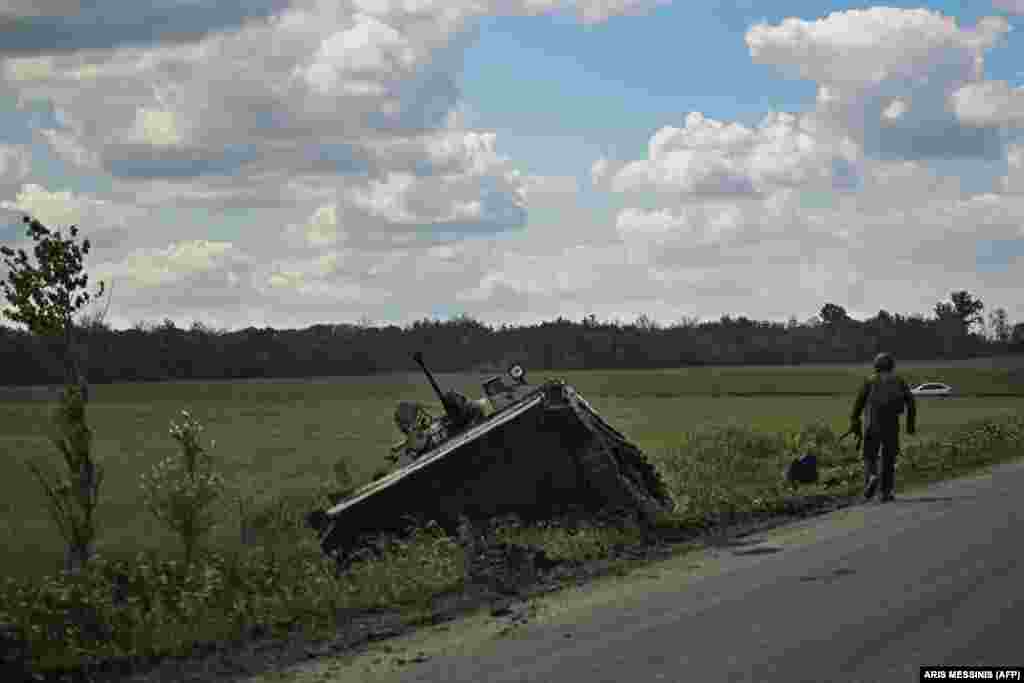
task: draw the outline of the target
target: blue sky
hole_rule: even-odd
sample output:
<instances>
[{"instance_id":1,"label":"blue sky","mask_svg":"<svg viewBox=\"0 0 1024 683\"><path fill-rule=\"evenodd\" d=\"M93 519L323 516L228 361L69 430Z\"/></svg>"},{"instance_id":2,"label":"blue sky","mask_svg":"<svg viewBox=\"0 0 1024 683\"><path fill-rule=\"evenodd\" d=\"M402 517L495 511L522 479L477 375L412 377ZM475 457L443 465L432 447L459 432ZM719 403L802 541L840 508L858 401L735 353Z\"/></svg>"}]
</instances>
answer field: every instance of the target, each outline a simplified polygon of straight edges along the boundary
<instances>
[{"instance_id":1,"label":"blue sky","mask_svg":"<svg viewBox=\"0 0 1024 683\"><path fill-rule=\"evenodd\" d=\"M391 323L464 312L495 323L583 316L671 319L741 314L770 319L811 316L828 299L866 316L881 308L924 313L953 289L966 288L1024 320L1013 277L1024 263L1024 163L1020 133L1024 118L1024 2L892 2L881 8L846 2L702 3L579 0L521 3L426 3L418 18L405 15L384 3L265 0L256 4L169 0L144 6L116 0L95 0L76 16L61 15L62 3L11 2L0 22L0 243L18 242L22 213L94 231L96 273L119 282L111 317L116 325L166 318L236 327L251 324L300 325L365 318ZM971 74L971 54L984 66Z\"/></svg>"},{"instance_id":2,"label":"blue sky","mask_svg":"<svg viewBox=\"0 0 1024 683\"><path fill-rule=\"evenodd\" d=\"M749 25L760 21L777 22L789 16L809 18L867 5L861 3L837 2L796 2L780 0L754 11L754 2L691 3L666 5L638 17L626 17L581 31L572 15L562 14L543 22L531 17L496 17L483 22L480 38L467 53L462 88L480 127L501 132L504 149L528 166L584 177L588 170L582 160L612 150L634 158L643 152L652 131L664 125L678 124L684 112L697 111L718 119L754 125L770 110L800 111L813 102L817 88L813 82L782 76L770 67L752 63L742 36ZM986 76L1024 85L1024 61L1020 61L1021 49L1000 49L986 57ZM926 6L970 24L992 13L986 3L935 2L885 2L886 6L912 8ZM940 172L962 174L968 178L1005 173L1005 162L939 164ZM1024 29L1024 21L1015 18L1012 23Z\"/></svg>"}]
</instances>

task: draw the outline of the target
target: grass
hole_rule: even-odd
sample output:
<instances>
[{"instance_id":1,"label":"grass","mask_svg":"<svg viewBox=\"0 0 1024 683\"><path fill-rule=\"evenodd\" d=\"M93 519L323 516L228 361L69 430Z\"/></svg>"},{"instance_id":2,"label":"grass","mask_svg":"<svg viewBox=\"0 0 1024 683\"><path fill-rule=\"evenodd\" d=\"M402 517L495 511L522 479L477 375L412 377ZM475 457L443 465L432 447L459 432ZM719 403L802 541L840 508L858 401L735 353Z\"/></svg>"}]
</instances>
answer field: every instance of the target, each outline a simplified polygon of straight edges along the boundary
<instances>
[{"instance_id":1,"label":"grass","mask_svg":"<svg viewBox=\"0 0 1024 683\"><path fill-rule=\"evenodd\" d=\"M0 609L17 612L35 629L37 657L51 667L98 656L187 651L195 640L235 637L251 628L330 627L337 609L387 605L418 609L429 596L460 586L466 565L460 548L436 529L423 529L408 542L386 545L383 560L360 562L339 581L308 533L295 531L303 512L311 509L340 456L348 459L356 483L368 480L397 436L391 416L396 400L411 399L428 402L436 415L441 409L419 376L399 375L318 382L240 382L106 385L95 387L88 418L96 436L94 451L108 465L99 518L101 560L93 576L73 585L53 574L62 556L62 544L45 514L39 494L21 464L31 457L53 455L47 438L49 402L0 400L0 456L8 460L0 489L4 542L0 554L8 580ZM843 429L862 368L820 367L545 373L565 377L607 418L645 450L663 474L677 506L664 523L677 526L736 512L782 510L789 496L778 476L785 462L813 442L823 458L823 484L801 490L803 495L855 490L861 476L859 456L849 447L837 448L834 436ZM948 381L962 392L987 395L919 401L918 436L906 438L897 476L901 486L953 475L1021 453L1024 394L1005 369L969 368L911 369L906 376ZM179 555L176 542L143 512L138 475L177 448L166 427L184 406L207 426L205 437L215 439L222 472L249 500L260 543L245 546L240 539L237 509L229 508L203 563L189 571L171 561ZM550 557L589 560L606 556L610 547L638 541L634 531L583 525L571 533L557 526L502 529L503 537L544 549ZM117 624L117 636L57 633L56 628L83 612L99 624ZM114 606L107 597L110 576L121 573L132 587L127 605ZM441 384L477 395L479 375L440 377ZM775 395L739 396L729 394L767 392L774 387ZM794 387L803 391L837 395L797 396ZM175 630L175 622L194 626Z\"/></svg>"},{"instance_id":2,"label":"grass","mask_svg":"<svg viewBox=\"0 0 1024 683\"><path fill-rule=\"evenodd\" d=\"M442 410L421 375L410 374L313 381L136 383L94 386L88 416L95 435L94 454L109 466L99 513L99 550L112 559L130 559L140 552L158 551L174 542L142 509L139 475L178 447L166 434L168 422L186 407L207 426L207 436L218 442L223 474L262 505L280 497L302 497L331 474L335 461L345 456L356 483L368 481L374 471L387 464L385 455L399 436L391 418L397 400L425 401L436 415ZM792 431L812 421L824 421L837 430L845 429L852 398L864 368L821 366L788 368L697 368L650 371L582 371L533 373L533 383L547 375L560 376L572 384L609 420L649 453L672 444L680 432L706 424L739 424L763 431ZM0 539L0 559L11 576L50 572L62 560L61 544L24 465L30 458L53 456L47 436L50 402L0 400L0 456L6 460L6 475L0 482ZM908 370L910 380L941 377L963 393L987 394L944 400L921 400L920 439L940 435L969 420L990 415L1024 413L1024 386L1006 369L952 367ZM479 395L479 374L441 375L440 383L472 395ZM216 541L225 548L237 547L237 533L225 526ZM796 392L838 393L832 396L792 396ZM770 395L748 396L727 395L759 391Z\"/></svg>"}]
</instances>

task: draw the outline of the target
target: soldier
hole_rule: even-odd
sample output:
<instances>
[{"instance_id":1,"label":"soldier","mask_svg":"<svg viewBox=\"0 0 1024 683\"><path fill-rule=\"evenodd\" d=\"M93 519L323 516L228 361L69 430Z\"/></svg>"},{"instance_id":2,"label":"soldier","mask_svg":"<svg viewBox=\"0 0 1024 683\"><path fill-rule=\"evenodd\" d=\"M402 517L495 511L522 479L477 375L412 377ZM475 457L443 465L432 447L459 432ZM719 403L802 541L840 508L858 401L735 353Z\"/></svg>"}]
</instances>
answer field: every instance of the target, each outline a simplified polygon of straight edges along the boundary
<instances>
[{"instance_id":1,"label":"soldier","mask_svg":"<svg viewBox=\"0 0 1024 683\"><path fill-rule=\"evenodd\" d=\"M418 403L402 401L398 404L394 416L396 425L406 438L391 447L391 459L398 467L402 467L414 461L418 455L429 446L429 437L430 417Z\"/></svg>"},{"instance_id":2,"label":"soldier","mask_svg":"<svg viewBox=\"0 0 1024 683\"><path fill-rule=\"evenodd\" d=\"M450 391L445 394L447 403L453 407L458 416L455 427L460 429L471 426L485 419L490 412L489 402L486 397L474 400L469 399L461 393L454 391Z\"/></svg>"},{"instance_id":3,"label":"soldier","mask_svg":"<svg viewBox=\"0 0 1024 683\"><path fill-rule=\"evenodd\" d=\"M881 483L882 503L893 500L895 458L899 450L899 415L907 408L906 430L910 436L916 432L916 410L914 398L906 382L893 372L894 360L889 353L880 353L874 360L875 372L865 381L858 394L851 416L851 431L862 433L861 413L866 412L867 425L864 431L863 454L865 465L865 499L870 500ZM882 460L881 477L879 477L878 462L880 446Z\"/></svg>"}]
</instances>

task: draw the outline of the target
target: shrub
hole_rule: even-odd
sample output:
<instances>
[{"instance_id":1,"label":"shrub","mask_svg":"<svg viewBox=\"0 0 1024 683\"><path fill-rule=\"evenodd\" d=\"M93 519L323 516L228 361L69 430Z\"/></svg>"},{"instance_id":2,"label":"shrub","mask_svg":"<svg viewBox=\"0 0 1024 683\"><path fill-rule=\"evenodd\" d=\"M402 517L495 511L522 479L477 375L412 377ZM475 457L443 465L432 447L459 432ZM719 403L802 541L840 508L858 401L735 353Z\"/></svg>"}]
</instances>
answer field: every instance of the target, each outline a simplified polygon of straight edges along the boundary
<instances>
[{"instance_id":1,"label":"shrub","mask_svg":"<svg viewBox=\"0 0 1024 683\"><path fill-rule=\"evenodd\" d=\"M80 386L66 385L53 415L54 429L51 440L60 453L67 467L66 471L58 473L41 461L29 463L28 467L46 496L48 511L66 545L65 570L78 571L89 561L93 554L97 534L95 512L99 502L99 492L105 472L92 454L92 433L86 422L84 394Z\"/></svg>"},{"instance_id":2,"label":"shrub","mask_svg":"<svg viewBox=\"0 0 1024 683\"><path fill-rule=\"evenodd\" d=\"M192 564L198 542L217 525L218 519L213 507L225 489L225 483L221 475L214 470L213 460L199 441L204 426L186 410L182 410L183 423L171 423L170 435L181 444L180 458L170 456L157 463L148 474L142 475L142 487L145 493L146 506L156 518L181 539L186 564Z\"/></svg>"}]
</instances>

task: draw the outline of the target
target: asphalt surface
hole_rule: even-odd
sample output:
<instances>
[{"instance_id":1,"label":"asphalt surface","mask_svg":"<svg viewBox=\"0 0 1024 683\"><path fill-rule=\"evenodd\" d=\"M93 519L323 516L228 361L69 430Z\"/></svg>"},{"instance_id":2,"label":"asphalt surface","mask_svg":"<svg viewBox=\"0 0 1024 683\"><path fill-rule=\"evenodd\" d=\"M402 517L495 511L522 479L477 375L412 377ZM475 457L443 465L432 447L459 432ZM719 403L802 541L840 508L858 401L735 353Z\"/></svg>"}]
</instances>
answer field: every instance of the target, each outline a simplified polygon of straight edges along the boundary
<instances>
[{"instance_id":1,"label":"asphalt surface","mask_svg":"<svg viewBox=\"0 0 1024 683\"><path fill-rule=\"evenodd\" d=\"M864 504L671 562L645 575L567 602L562 608L506 636L486 639L456 652L441 652L392 672L398 681L586 683L650 681L874 682L917 681L920 666L955 665L1024 666L1024 462L1016 462L972 478L941 483L899 497L889 504Z\"/></svg>"}]
</instances>

